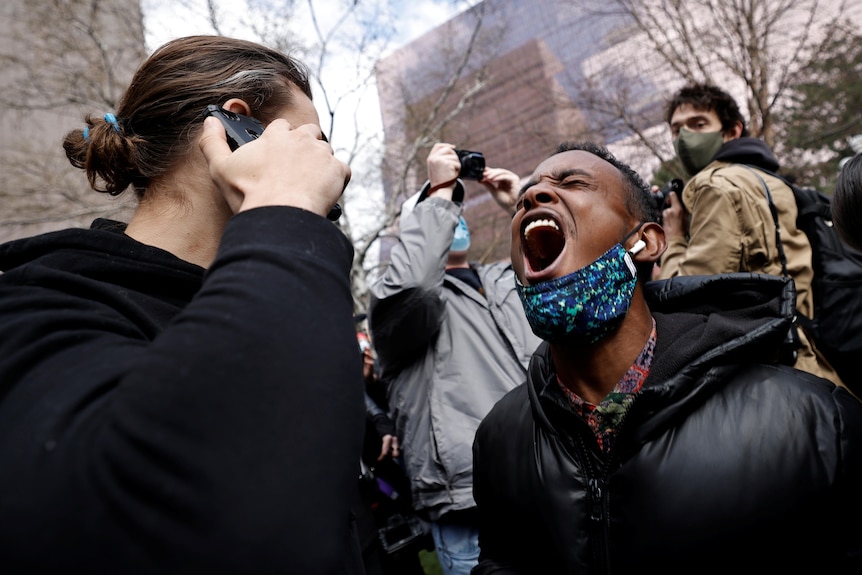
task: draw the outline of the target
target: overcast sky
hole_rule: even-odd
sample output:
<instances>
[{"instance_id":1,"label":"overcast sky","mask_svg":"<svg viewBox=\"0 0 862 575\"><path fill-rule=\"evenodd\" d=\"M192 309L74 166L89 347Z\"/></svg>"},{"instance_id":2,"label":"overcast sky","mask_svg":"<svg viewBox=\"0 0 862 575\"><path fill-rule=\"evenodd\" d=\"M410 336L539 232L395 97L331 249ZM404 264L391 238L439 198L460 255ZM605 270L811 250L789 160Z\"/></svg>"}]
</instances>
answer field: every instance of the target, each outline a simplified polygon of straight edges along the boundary
<instances>
[{"instance_id":1,"label":"overcast sky","mask_svg":"<svg viewBox=\"0 0 862 575\"><path fill-rule=\"evenodd\" d=\"M205 0L143 0L147 49L151 51L172 38L195 34L212 34L213 30L208 22ZM395 20L395 33L388 45L389 52L401 47L444 22L469 6L468 2L453 0L367 0L364 5L387 5ZM322 80L331 98L341 94L341 83L347 83L353 67L350 54L332 52ZM331 24L328 20L343 12L344 0L312 0L317 13L320 26L325 30ZM308 32L307 41L313 41L312 25L307 0L296 0L292 29L298 33ZM360 105L363 110L360 115L363 121L379 124L379 110L376 93L373 89L359 102L353 103L354 108ZM222 34L257 39L237 24L242 18L242 13L238 13L236 18L222 18ZM221 9L245 10L246 2L239 0L224 0L218 3ZM327 117L315 90L315 102L320 113L323 129L327 130ZM336 118L336 128L342 127Z\"/></svg>"},{"instance_id":2,"label":"overcast sky","mask_svg":"<svg viewBox=\"0 0 862 575\"><path fill-rule=\"evenodd\" d=\"M142 0L147 31L147 44L150 50L174 37L200 33L213 33L207 22L206 0ZM396 37L391 48L396 49L446 21L469 6L469 2L454 0L388 0L391 10L397 21ZM326 26L326 16L338 13L345 0L312 0L322 26ZM308 26L308 15L307 0L296 0L295 17L300 24L297 29ZM220 8L241 10L245 5L244 0L220 1ZM222 22L227 33L230 26L230 22Z\"/></svg>"},{"instance_id":3,"label":"overcast sky","mask_svg":"<svg viewBox=\"0 0 862 575\"><path fill-rule=\"evenodd\" d=\"M355 85L353 54L332 52L322 78L330 101L342 99L336 111L332 141L336 156L344 161L348 160L346 150L351 147L357 133L378 135L382 144L382 128L377 92L373 85L360 94L344 92ZM446 21L467 8L476 1L452 0L361 0L359 6L383 6L394 17L394 33L387 45L388 52L396 50ZM206 0L142 0L147 47L150 52L170 39L189 35L214 33L207 16ZM351 164L353 176L347 193L355 193L363 201L351 201L353 209L374 210L382 198L379 165L372 157L361 157ZM254 36L237 24L243 20L248 3L262 0L221 0L218 7L238 11L235 17L221 19L221 32L226 35L256 40ZM324 34L349 0L311 0ZM299 33L307 32L309 42L314 38L308 0L296 0L290 29ZM328 134L329 120L322 96L316 86L313 86L315 104L318 110L323 131ZM354 226L362 227L359 216L352 218ZM354 19L346 23L348 27L356 24ZM274 4L279 4L280 0L270 0Z\"/></svg>"}]
</instances>

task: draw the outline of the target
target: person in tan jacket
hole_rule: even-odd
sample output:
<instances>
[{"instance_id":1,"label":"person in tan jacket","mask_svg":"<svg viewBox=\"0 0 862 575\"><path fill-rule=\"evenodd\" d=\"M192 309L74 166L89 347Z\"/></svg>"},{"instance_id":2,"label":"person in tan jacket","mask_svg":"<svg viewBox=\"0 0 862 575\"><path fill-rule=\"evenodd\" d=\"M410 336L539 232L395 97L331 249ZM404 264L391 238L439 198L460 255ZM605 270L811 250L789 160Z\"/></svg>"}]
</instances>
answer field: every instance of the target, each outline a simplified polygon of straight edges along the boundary
<instances>
[{"instance_id":1,"label":"person in tan jacket","mask_svg":"<svg viewBox=\"0 0 862 575\"><path fill-rule=\"evenodd\" d=\"M761 179L768 186L778 213L781 240L786 258L787 271L797 287L797 311L811 318L813 310L811 247L803 231L796 227L797 208L792 191L783 181L762 171L776 172L780 164L763 140L750 137L737 103L727 92L708 84L691 84L677 91L667 106L666 115L678 157L691 177L679 198L672 192L670 206L663 211L662 216L668 247L655 274L660 280L680 276L744 272L782 275L774 222ZM814 344L802 329L797 328L798 346L795 362L791 356L789 362L799 369L842 384L836 372L815 348Z\"/></svg>"}]
</instances>

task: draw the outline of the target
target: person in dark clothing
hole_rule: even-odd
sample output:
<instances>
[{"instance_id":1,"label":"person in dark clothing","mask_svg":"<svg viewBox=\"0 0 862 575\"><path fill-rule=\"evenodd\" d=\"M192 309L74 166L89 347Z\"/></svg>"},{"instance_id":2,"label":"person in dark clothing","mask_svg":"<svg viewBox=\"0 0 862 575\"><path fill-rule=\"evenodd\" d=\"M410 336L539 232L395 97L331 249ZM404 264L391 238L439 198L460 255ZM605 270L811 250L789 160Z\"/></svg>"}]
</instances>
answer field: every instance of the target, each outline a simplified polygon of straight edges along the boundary
<instances>
[{"instance_id":1,"label":"person in dark clothing","mask_svg":"<svg viewBox=\"0 0 862 575\"><path fill-rule=\"evenodd\" d=\"M656 277L662 279L679 276L747 272L783 275L783 267L776 239L776 229L764 185L768 186L776 207L787 272L795 282L797 293L797 310L807 317L813 317L814 297L811 286L813 275L811 246L804 232L797 227L797 207L792 189L780 179L763 171L776 172L780 164L763 140L750 137L738 105L727 92L708 84L692 84L677 91L667 105L666 117L678 156L691 177L682 192L682 202L672 192L671 206L663 211L662 218L668 245ZM816 347L813 341L803 329L794 327L791 336L798 341L798 350L788 355L788 362L800 369L842 384L838 374Z\"/></svg>"},{"instance_id":2,"label":"person in dark clothing","mask_svg":"<svg viewBox=\"0 0 862 575\"><path fill-rule=\"evenodd\" d=\"M364 326L356 331L363 362L363 375L365 382L365 403L366 423L359 477L361 500L361 505L356 515L366 575L425 575L417 552L424 548L433 549L430 533L414 534L405 531L402 521L415 516L412 505L408 482L401 463L399 444L394 423L385 410L385 385L380 381L378 364L370 338ZM383 537L397 538L396 545L384 546ZM364 324L367 315L361 313L356 317L357 325ZM399 535L407 536L398 540Z\"/></svg>"},{"instance_id":3,"label":"person in dark clothing","mask_svg":"<svg viewBox=\"0 0 862 575\"><path fill-rule=\"evenodd\" d=\"M361 465L360 486L364 508L362 513L357 513L360 539L362 544L366 575L425 575L418 554L420 550L434 550L433 542L428 525L418 518L413 508L409 485L399 454L394 423L375 401L366 393L366 421L365 440Z\"/></svg>"},{"instance_id":4,"label":"person in dark clothing","mask_svg":"<svg viewBox=\"0 0 862 575\"><path fill-rule=\"evenodd\" d=\"M843 240L855 249L862 251L862 153L857 153L843 165L837 179L833 196L831 209L835 226Z\"/></svg>"},{"instance_id":5,"label":"person in dark clothing","mask_svg":"<svg viewBox=\"0 0 862 575\"><path fill-rule=\"evenodd\" d=\"M70 131L63 143L72 165L83 169L95 189L116 195L131 187L141 201L128 224L97 219L90 229L67 229L0 245L0 519L0 564L7 573L239 574L244 573L362 573L361 556L350 509L354 497L363 426L362 376L354 329L348 276L353 254L350 241L326 218L351 176L322 136L303 64L263 45L222 37L198 36L176 39L159 48L140 66L114 114L86 117L86 128ZM258 118L266 128L260 138L231 152L222 124L201 114L208 104Z\"/></svg>"},{"instance_id":6,"label":"person in dark clothing","mask_svg":"<svg viewBox=\"0 0 862 575\"><path fill-rule=\"evenodd\" d=\"M522 190L512 225L512 258L520 297L533 330L545 340L531 359L526 382L502 398L480 424L474 443L474 493L480 516L480 561L472 575L622 573L862 573L862 490L862 404L843 388L821 378L774 361L792 319L795 295L792 279L752 273L681 276L661 281L644 281L667 245L646 185L629 167L595 144L563 145L537 168Z\"/></svg>"}]
</instances>

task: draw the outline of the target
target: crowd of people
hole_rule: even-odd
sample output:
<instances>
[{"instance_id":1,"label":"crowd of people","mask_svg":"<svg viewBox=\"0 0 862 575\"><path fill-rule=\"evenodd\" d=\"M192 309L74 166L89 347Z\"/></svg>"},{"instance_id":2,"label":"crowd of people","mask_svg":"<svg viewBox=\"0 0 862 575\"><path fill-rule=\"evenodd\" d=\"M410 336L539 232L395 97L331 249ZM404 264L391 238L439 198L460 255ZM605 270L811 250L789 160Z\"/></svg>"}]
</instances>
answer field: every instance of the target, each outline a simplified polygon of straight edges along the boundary
<instances>
[{"instance_id":1,"label":"crowd of people","mask_svg":"<svg viewBox=\"0 0 862 575\"><path fill-rule=\"evenodd\" d=\"M306 69L298 60L253 42L216 36L189 36L160 46L138 69L115 111L88 115L63 141L67 156L98 192L136 194L138 206L128 222L97 219L90 228L53 232L0 245L0 564L8 573L245 573L421 575L420 550L434 550L444 575L484 574L861 572L862 556L862 406L793 318L812 309L811 248L797 226L792 192L773 172L780 166L771 149L748 133L736 101L716 85L692 84L673 94L666 112L674 147L690 178L662 212L641 176L605 148L590 142L562 142L524 181L508 169L486 166L477 180L511 218L511 258L490 264L472 263L459 155L452 143L437 142L427 157L427 181L400 216L398 239L371 291L367 317L355 311L348 278L354 249L328 218L351 177L321 132ZM858 154L840 171L833 206L835 226L850 246L862 247L862 160ZM212 104L266 126L258 138L233 150L218 119L201 115ZM787 262L778 257L776 228L760 183L771 188Z\"/></svg>"}]
</instances>

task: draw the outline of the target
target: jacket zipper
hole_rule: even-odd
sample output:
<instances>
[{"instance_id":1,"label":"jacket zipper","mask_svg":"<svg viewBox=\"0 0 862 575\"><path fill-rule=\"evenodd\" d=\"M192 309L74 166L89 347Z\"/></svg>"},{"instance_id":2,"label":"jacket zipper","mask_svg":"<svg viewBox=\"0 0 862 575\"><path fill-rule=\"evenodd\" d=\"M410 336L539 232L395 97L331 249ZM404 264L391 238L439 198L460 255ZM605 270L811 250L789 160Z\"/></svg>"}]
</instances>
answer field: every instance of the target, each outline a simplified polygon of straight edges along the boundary
<instances>
[{"instance_id":1,"label":"jacket zipper","mask_svg":"<svg viewBox=\"0 0 862 575\"><path fill-rule=\"evenodd\" d=\"M571 432L558 435L569 448L570 455L581 464L587 489L590 530L589 536L596 574L607 574L611 573L610 550L610 537L609 496L607 488L607 481L611 471L619 465L620 440L633 413L645 408L644 399L642 395L630 407L618 424L615 442L607 454L601 453L597 456L598 462L593 455L594 451L586 442L594 440L594 435L585 422L561 405L555 406L564 418L573 417L575 425L570 426L559 421L562 429L568 428Z\"/></svg>"},{"instance_id":2,"label":"jacket zipper","mask_svg":"<svg viewBox=\"0 0 862 575\"><path fill-rule=\"evenodd\" d=\"M605 487L607 478L607 465L603 465L601 469L597 469L590 453L590 448L586 445L583 433L578 433L576 449L581 459L587 482L589 500L589 517L591 524L591 542L596 569L596 573L609 573L608 542L607 492Z\"/></svg>"}]
</instances>

